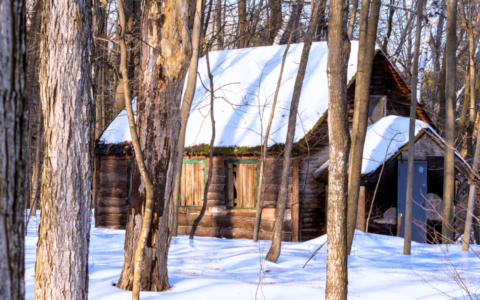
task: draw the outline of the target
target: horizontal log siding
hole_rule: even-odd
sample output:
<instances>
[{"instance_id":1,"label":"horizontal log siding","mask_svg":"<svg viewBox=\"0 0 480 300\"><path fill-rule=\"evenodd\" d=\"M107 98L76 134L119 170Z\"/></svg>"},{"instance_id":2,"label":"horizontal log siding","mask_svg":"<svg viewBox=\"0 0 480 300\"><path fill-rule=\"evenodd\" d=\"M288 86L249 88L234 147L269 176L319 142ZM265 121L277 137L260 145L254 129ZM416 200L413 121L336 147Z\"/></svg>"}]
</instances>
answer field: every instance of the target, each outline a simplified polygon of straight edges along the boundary
<instances>
[{"instance_id":1,"label":"horizontal log siding","mask_svg":"<svg viewBox=\"0 0 480 300\"><path fill-rule=\"evenodd\" d=\"M199 225L196 232L196 236L206 236L224 238L239 238L252 239L256 209L237 208L231 209L226 209L226 191L225 160L231 159L240 160L259 159L251 156L245 157L228 156L221 156L215 157L213 162L212 179L212 183L208 191L208 200L206 213ZM264 194L264 201L260 231L260 239L270 240L273 228L275 212L276 202L280 187L280 180L282 163L282 159L272 158L268 158L265 169ZM179 207L178 233L181 235L189 235L193 222L200 212L201 207ZM287 241L292 241L292 221L293 177L293 168L292 166L289 183L289 193L282 236L282 240ZM191 159L206 159L206 172L208 175L209 160L207 157L199 156L188 158Z\"/></svg>"},{"instance_id":2,"label":"horizontal log siding","mask_svg":"<svg viewBox=\"0 0 480 300\"><path fill-rule=\"evenodd\" d=\"M106 228L124 229L127 221L128 209L129 208L127 204L128 196L127 192L128 178L127 174L128 170L128 159L133 157L130 155L96 155L96 169L95 178L96 182L95 203L95 227Z\"/></svg>"},{"instance_id":3,"label":"horizontal log siding","mask_svg":"<svg viewBox=\"0 0 480 300\"><path fill-rule=\"evenodd\" d=\"M305 155L299 159L299 224L299 241L306 241L320 236L326 233L325 202L325 184L314 179L313 173L328 160L328 145L322 148L309 155Z\"/></svg>"}]
</instances>

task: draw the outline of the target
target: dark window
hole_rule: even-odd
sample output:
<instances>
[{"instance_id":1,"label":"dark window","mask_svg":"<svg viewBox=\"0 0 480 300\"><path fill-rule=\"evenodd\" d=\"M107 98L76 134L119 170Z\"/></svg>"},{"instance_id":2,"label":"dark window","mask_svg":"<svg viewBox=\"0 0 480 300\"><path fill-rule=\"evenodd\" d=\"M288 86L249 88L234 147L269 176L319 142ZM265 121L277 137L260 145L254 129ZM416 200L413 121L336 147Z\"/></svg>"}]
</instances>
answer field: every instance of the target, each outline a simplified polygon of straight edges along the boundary
<instances>
[{"instance_id":1,"label":"dark window","mask_svg":"<svg viewBox=\"0 0 480 300\"><path fill-rule=\"evenodd\" d=\"M226 204L227 208L256 208L257 179L257 168L258 160L226 160L227 174L227 200Z\"/></svg>"},{"instance_id":2,"label":"dark window","mask_svg":"<svg viewBox=\"0 0 480 300\"><path fill-rule=\"evenodd\" d=\"M371 95L369 99L368 125L369 124L370 125L376 122L382 118L385 117L386 113L386 102L387 98L386 96L378 95Z\"/></svg>"}]
</instances>

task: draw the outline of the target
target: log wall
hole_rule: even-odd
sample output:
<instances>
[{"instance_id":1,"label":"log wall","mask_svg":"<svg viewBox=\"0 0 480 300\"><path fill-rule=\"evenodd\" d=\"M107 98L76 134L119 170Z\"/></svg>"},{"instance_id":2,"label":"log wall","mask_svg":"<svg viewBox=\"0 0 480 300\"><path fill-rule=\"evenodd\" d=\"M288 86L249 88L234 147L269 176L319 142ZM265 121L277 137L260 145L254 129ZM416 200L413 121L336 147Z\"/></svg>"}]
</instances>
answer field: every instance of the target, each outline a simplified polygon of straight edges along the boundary
<instances>
[{"instance_id":1,"label":"log wall","mask_svg":"<svg viewBox=\"0 0 480 300\"><path fill-rule=\"evenodd\" d=\"M133 158L131 154L128 155L96 155L95 162L95 227L108 228L124 229L126 225L129 206L127 189L128 183L128 160Z\"/></svg>"}]
</instances>

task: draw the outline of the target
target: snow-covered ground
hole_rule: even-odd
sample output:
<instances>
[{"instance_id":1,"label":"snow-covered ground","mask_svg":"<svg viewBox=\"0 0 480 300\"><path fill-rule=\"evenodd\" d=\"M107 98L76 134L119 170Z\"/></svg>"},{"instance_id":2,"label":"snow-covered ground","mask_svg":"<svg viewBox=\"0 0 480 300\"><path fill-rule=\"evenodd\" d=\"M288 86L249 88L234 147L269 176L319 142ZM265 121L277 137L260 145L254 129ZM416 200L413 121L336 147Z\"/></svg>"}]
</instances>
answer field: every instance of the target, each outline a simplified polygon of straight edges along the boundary
<instances>
[{"instance_id":1,"label":"snow-covered ground","mask_svg":"<svg viewBox=\"0 0 480 300\"><path fill-rule=\"evenodd\" d=\"M308 299L323 299L326 279L326 245L322 248L306 267L302 268L313 252L326 241L326 235L304 243L283 243L282 253L277 264L265 262L265 277L256 297L261 260L268 250L270 242L254 243L250 240L233 240L197 237L191 242L186 235L172 240L169 256L169 279L172 289L164 293L141 292L142 299ZM449 299L442 292L458 299L470 299L453 279L463 278L468 288L475 292L480 285L480 259L472 252L462 253L459 245L444 247L413 243L412 256L403 256L403 239L394 237L356 232L353 252L349 259L349 299ZM131 299L131 293L120 290L113 285L117 281L122 268L124 255L123 251L125 231L119 230L94 228L92 223L90 243L89 270L90 274L89 299L116 300ZM34 218L30 221L26 245L26 283L27 299L33 299L34 273L38 219ZM444 250L458 272L457 277L451 272L452 268L445 258ZM480 251L480 246L474 246L475 251Z\"/></svg>"}]
</instances>

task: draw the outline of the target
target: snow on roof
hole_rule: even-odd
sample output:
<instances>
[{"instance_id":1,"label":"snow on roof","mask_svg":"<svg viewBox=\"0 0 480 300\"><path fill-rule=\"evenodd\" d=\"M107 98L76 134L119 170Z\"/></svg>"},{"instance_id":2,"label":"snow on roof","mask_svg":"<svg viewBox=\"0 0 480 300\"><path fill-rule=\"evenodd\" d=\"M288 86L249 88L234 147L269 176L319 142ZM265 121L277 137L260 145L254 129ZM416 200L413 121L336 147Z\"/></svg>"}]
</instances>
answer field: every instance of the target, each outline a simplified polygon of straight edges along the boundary
<instances>
[{"instance_id":1,"label":"snow on roof","mask_svg":"<svg viewBox=\"0 0 480 300\"><path fill-rule=\"evenodd\" d=\"M279 76L282 58L287 45L272 46L219 51L209 53L210 65L213 76L215 94L214 113L216 124L216 133L215 146L244 146L251 147L263 144L261 137L266 130L276 87ZM326 42L314 42L311 48L300 100L295 135L295 142L305 136L315 125L328 109L328 84L326 71L327 65L328 48ZM210 143L212 129L209 115L210 105L210 93L206 90L210 88L205 56L199 60L198 73L201 80L197 80L195 97L192 103L192 110L188 121L185 146L191 146ZM268 144L285 143L290 105L301 56L303 44L292 44L287 55L276 109ZM350 81L356 72L358 43L352 41L347 80Z\"/></svg>"},{"instance_id":2,"label":"snow on roof","mask_svg":"<svg viewBox=\"0 0 480 300\"><path fill-rule=\"evenodd\" d=\"M126 109L124 108L117 116L109 125L102 134L99 141L105 144L118 144L124 142L131 142L131 137L128 120ZM136 96L132 101L132 108L135 115L135 121L136 119Z\"/></svg>"},{"instance_id":3,"label":"snow on roof","mask_svg":"<svg viewBox=\"0 0 480 300\"><path fill-rule=\"evenodd\" d=\"M368 127L365 141L361 174L367 174L375 171L382 165L384 161L387 161L409 142L409 128L410 118L397 116L388 116L381 119ZM420 120L416 120L415 127L415 136L422 130L429 129L443 144L444 141L433 128L426 123ZM316 178L317 177L328 168L328 161L313 173ZM455 152L458 158L460 159L468 165L459 154Z\"/></svg>"},{"instance_id":4,"label":"snow on roof","mask_svg":"<svg viewBox=\"0 0 480 300\"><path fill-rule=\"evenodd\" d=\"M388 116L381 119L367 128L367 132L363 154L362 170L361 174L367 174L374 171L403 147L409 140L409 128L410 118L397 116ZM436 132L428 124L420 120L416 120L415 127L415 136L423 129L429 129L433 132Z\"/></svg>"}]
</instances>

